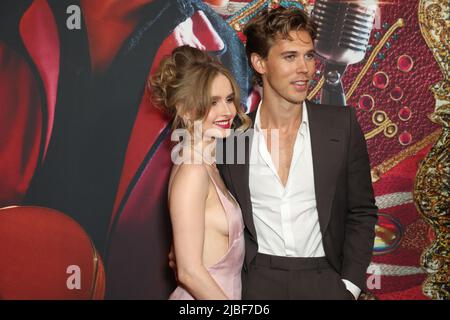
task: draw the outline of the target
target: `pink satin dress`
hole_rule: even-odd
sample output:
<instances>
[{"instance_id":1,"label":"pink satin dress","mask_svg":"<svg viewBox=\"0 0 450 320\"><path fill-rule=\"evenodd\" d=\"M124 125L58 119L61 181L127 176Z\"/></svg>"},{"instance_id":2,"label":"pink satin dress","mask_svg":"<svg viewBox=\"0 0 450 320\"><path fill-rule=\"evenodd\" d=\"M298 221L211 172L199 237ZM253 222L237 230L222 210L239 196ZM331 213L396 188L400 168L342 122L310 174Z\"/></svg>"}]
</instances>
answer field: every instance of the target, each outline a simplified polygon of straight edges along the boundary
<instances>
[{"instance_id":1,"label":"pink satin dress","mask_svg":"<svg viewBox=\"0 0 450 320\"><path fill-rule=\"evenodd\" d=\"M241 300L241 271L244 259L245 252L244 235L243 233L244 227L241 210L236 201L232 202L221 192L213 178L208 167L207 169L208 173L214 185L223 207L228 221L229 239L229 245L228 250L224 256L215 264L207 268L210 274L217 283L222 289L229 299L234 300ZM178 286L170 296L168 300L195 300L183 287Z\"/></svg>"}]
</instances>

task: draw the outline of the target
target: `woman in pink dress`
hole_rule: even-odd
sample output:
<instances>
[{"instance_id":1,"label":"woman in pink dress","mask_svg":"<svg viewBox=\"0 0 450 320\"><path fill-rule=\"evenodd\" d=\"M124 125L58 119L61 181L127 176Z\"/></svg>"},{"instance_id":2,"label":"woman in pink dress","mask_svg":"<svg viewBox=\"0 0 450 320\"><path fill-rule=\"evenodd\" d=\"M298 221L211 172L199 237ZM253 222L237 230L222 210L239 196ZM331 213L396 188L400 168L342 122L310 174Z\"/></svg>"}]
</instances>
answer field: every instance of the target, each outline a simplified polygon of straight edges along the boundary
<instances>
[{"instance_id":1,"label":"woman in pink dress","mask_svg":"<svg viewBox=\"0 0 450 320\"><path fill-rule=\"evenodd\" d=\"M241 271L244 255L243 221L239 205L226 188L215 163L215 153L216 139L221 139L230 135L233 122L239 118L240 125L239 129L249 128L250 121L240 108L239 89L231 73L217 61L200 50L185 45L174 50L172 54L161 62L159 69L151 78L150 83L153 99L170 115L174 117L174 132L183 136L182 140L174 149L172 153L173 166L169 183L168 197L173 233L174 251L179 285L168 299L241 299Z\"/></svg>"}]
</instances>

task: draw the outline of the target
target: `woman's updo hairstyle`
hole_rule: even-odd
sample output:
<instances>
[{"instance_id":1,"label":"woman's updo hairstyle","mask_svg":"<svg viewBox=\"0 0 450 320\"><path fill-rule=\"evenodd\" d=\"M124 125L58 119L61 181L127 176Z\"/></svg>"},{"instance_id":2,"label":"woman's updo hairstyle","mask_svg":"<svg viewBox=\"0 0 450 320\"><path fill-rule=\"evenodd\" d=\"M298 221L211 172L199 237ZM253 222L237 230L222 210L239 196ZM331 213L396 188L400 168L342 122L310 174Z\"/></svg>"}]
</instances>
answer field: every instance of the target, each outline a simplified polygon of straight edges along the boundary
<instances>
[{"instance_id":1,"label":"woman's updo hairstyle","mask_svg":"<svg viewBox=\"0 0 450 320\"><path fill-rule=\"evenodd\" d=\"M237 114L240 120L240 129L245 129L249 127L250 123L250 119L244 114L240 103L239 88L231 73L218 61L201 50L187 46L182 46L174 49L171 55L164 58L161 62L158 69L151 77L149 81L149 87L151 91L152 100L163 110L166 115L174 117L173 128L184 128L188 127L183 119L188 116L191 121L202 120L208 115L212 103L211 90L212 83L217 75L222 74L228 78L233 89L234 97L234 103L237 109Z\"/></svg>"}]
</instances>

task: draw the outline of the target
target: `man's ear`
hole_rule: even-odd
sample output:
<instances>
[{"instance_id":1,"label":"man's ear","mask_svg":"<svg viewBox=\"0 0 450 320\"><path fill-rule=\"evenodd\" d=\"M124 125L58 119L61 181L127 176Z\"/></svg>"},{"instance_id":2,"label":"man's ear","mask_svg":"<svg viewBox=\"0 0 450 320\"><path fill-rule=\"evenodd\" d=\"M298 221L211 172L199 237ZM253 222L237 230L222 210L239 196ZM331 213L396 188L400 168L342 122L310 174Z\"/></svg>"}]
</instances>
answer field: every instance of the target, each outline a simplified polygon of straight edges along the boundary
<instances>
[{"instance_id":1,"label":"man's ear","mask_svg":"<svg viewBox=\"0 0 450 320\"><path fill-rule=\"evenodd\" d=\"M250 57L251 62L253 67L255 71L262 75L265 74L266 70L265 61L261 56L256 53L252 53Z\"/></svg>"}]
</instances>

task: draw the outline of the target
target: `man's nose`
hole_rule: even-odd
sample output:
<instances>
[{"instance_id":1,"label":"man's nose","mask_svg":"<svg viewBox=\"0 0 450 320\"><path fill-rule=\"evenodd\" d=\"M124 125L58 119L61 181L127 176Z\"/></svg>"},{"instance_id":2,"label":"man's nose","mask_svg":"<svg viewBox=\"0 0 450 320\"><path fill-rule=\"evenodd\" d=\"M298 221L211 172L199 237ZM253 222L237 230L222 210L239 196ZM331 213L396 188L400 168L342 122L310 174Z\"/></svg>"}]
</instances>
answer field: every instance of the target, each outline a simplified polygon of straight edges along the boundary
<instances>
[{"instance_id":1,"label":"man's nose","mask_svg":"<svg viewBox=\"0 0 450 320\"><path fill-rule=\"evenodd\" d=\"M298 59L297 60L296 71L299 73L303 73L308 71L307 65L305 60L304 58L300 58Z\"/></svg>"}]
</instances>

